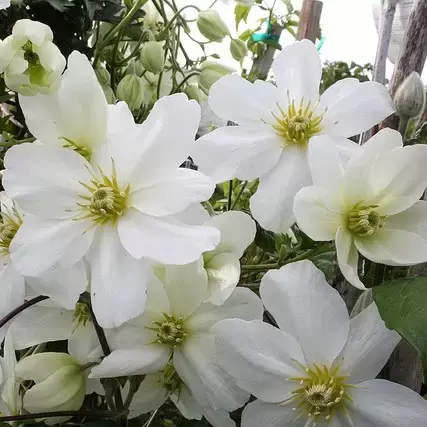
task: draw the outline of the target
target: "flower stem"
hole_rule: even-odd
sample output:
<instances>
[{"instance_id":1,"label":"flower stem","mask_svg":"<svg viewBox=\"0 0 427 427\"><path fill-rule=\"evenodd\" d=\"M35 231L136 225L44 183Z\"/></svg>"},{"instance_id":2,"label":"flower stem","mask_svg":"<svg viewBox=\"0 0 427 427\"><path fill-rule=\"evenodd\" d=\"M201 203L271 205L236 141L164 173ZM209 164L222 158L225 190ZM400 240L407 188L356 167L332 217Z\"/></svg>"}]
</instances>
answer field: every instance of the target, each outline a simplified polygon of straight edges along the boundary
<instances>
[{"instance_id":1,"label":"flower stem","mask_svg":"<svg viewBox=\"0 0 427 427\"><path fill-rule=\"evenodd\" d=\"M85 417L95 417L113 419L120 418L122 414L114 412L108 411L56 411L52 412L45 412L28 414L8 416L0 417L0 422L17 421L34 420L40 418L46 418L68 416L74 417L78 416Z\"/></svg>"},{"instance_id":2,"label":"flower stem","mask_svg":"<svg viewBox=\"0 0 427 427\"><path fill-rule=\"evenodd\" d=\"M229 183L228 201L227 209L228 211L231 210L232 202L233 184L233 180L230 180Z\"/></svg>"},{"instance_id":3,"label":"flower stem","mask_svg":"<svg viewBox=\"0 0 427 427\"><path fill-rule=\"evenodd\" d=\"M384 279L385 272L386 266L383 264L376 264L375 266L373 283L373 287L379 286L383 281Z\"/></svg>"},{"instance_id":4,"label":"flower stem","mask_svg":"<svg viewBox=\"0 0 427 427\"><path fill-rule=\"evenodd\" d=\"M26 301L21 305L16 308L10 312L4 317L0 320L0 329L17 315L26 309L44 300L48 299L48 297L46 296L39 296L27 301Z\"/></svg>"},{"instance_id":5,"label":"flower stem","mask_svg":"<svg viewBox=\"0 0 427 427\"><path fill-rule=\"evenodd\" d=\"M248 181L246 181L242 186L242 187L239 192L234 202L231 207L231 211L235 207L241 196L246 188L248 184Z\"/></svg>"},{"instance_id":6,"label":"flower stem","mask_svg":"<svg viewBox=\"0 0 427 427\"><path fill-rule=\"evenodd\" d=\"M147 422L143 427L147 427L151 426L151 425L156 417L157 413L158 413L158 409L156 409L152 414L148 421Z\"/></svg>"}]
</instances>

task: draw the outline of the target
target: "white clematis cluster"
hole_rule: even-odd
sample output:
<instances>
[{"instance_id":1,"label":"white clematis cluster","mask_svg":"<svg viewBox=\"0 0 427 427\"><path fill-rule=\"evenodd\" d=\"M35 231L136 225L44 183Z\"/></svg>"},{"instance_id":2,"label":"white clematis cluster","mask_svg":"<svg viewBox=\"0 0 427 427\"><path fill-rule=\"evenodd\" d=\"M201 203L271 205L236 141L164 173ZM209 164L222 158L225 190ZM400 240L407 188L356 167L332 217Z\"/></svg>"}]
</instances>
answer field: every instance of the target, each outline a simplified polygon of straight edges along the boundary
<instances>
[{"instance_id":1,"label":"white clematis cluster","mask_svg":"<svg viewBox=\"0 0 427 427\"><path fill-rule=\"evenodd\" d=\"M345 303L310 260L295 262L265 274L256 293L241 285L241 259L254 240L258 227L295 236L290 228L296 222L298 229L315 241L335 241L339 267L347 280L357 288L366 289L358 275L359 253L376 264L411 265L427 261L427 211L421 197L427 185L427 146L404 147L399 133L385 128L362 146L347 139L372 127L393 112L392 101L382 85L345 78L319 95L321 64L313 43L305 40L284 48L274 62L276 85L259 80L252 84L234 74L225 76L211 87L208 103L221 124L232 120L237 126L223 126L196 139L201 119L200 104L181 93L160 97L142 124L136 123L126 102L109 105L88 58L76 51L69 56L65 73L49 31L30 21L19 21L10 39L0 42L0 61L9 89L17 91L27 127L37 141L15 145L5 154L2 176L0 243L0 317L7 319L0 331L4 354L0 361L0 410L3 415L18 415L79 410L88 394L96 393L111 410L121 406L128 419L152 412L170 400L187 420L206 418L213 427L235 427L230 413L244 406L241 427L424 427L427 417L427 404L419 395L399 385L375 379L401 338L396 332L387 329L374 302L350 320ZM217 184L234 178L260 181L250 203L250 214L237 211L213 212L208 202ZM51 342L67 340L67 352L50 351ZM46 417L48 425L63 422L72 415ZM200 170L181 167L190 156Z\"/></svg>"}]
</instances>

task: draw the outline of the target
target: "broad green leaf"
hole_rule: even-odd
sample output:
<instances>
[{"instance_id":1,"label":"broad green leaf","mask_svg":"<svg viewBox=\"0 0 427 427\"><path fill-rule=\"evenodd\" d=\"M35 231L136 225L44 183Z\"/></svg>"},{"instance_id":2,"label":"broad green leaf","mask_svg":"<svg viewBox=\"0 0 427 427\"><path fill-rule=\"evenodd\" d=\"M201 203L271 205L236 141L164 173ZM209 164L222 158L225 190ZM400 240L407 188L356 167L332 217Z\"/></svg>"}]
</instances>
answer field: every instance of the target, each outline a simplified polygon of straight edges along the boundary
<instances>
[{"instance_id":1,"label":"broad green leaf","mask_svg":"<svg viewBox=\"0 0 427 427\"><path fill-rule=\"evenodd\" d=\"M417 350L423 361L425 367L427 367L427 276L420 276L413 278L398 279L390 282L385 282L381 286L373 288L373 296L382 318L389 329L394 329Z\"/></svg>"},{"instance_id":2,"label":"broad green leaf","mask_svg":"<svg viewBox=\"0 0 427 427\"><path fill-rule=\"evenodd\" d=\"M251 6L247 6L242 4L236 4L235 11L235 16L236 30L238 29L239 25L242 20L246 23L249 14L251 9Z\"/></svg>"}]
</instances>

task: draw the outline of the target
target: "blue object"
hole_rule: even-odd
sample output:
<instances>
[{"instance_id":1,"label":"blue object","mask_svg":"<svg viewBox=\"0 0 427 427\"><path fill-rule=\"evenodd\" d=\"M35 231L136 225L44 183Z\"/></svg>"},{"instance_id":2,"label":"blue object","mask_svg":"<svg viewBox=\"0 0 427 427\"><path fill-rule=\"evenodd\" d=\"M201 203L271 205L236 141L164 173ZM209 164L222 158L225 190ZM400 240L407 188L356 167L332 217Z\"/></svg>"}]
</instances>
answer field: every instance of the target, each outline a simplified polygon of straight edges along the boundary
<instances>
[{"instance_id":1,"label":"blue object","mask_svg":"<svg viewBox=\"0 0 427 427\"><path fill-rule=\"evenodd\" d=\"M266 22L267 27L266 31L262 32L255 33L251 35L251 39L255 42L259 42L268 40L272 40L279 41L280 37L279 35L272 34L272 27L271 23L269 19L267 19Z\"/></svg>"}]
</instances>

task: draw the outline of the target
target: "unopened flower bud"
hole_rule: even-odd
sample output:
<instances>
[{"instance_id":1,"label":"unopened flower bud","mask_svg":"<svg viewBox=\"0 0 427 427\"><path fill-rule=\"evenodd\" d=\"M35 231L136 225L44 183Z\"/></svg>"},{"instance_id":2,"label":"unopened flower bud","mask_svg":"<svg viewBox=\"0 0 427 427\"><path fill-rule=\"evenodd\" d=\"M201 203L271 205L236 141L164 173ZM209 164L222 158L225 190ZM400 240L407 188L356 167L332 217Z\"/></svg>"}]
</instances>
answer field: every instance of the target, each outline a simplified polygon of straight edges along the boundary
<instances>
[{"instance_id":1,"label":"unopened flower bud","mask_svg":"<svg viewBox=\"0 0 427 427\"><path fill-rule=\"evenodd\" d=\"M140 77L139 77L134 74L129 74L124 76L117 86L117 91L116 91L118 99L126 102L131 110L136 110L140 108L142 104L143 100L143 83Z\"/></svg>"},{"instance_id":2,"label":"unopened flower bud","mask_svg":"<svg viewBox=\"0 0 427 427\"><path fill-rule=\"evenodd\" d=\"M247 54L248 50L245 42L239 39L231 39L230 46L230 51L232 56L235 60L240 62L244 59Z\"/></svg>"},{"instance_id":3,"label":"unopened flower bud","mask_svg":"<svg viewBox=\"0 0 427 427\"><path fill-rule=\"evenodd\" d=\"M197 84L193 83L188 83L185 87L184 92L188 97L189 99L193 99L197 101L199 105L202 100L203 95Z\"/></svg>"},{"instance_id":4,"label":"unopened flower bud","mask_svg":"<svg viewBox=\"0 0 427 427\"><path fill-rule=\"evenodd\" d=\"M115 104L116 100L116 98L114 92L111 87L107 84L101 84L101 87L103 91L108 104Z\"/></svg>"},{"instance_id":5,"label":"unopened flower bud","mask_svg":"<svg viewBox=\"0 0 427 427\"><path fill-rule=\"evenodd\" d=\"M222 64L218 62L212 61L204 61L201 66L201 72L199 78L199 88L206 94L208 94L211 87L214 83L222 77L228 74L235 72L235 70Z\"/></svg>"},{"instance_id":6,"label":"unopened flower bud","mask_svg":"<svg viewBox=\"0 0 427 427\"><path fill-rule=\"evenodd\" d=\"M23 403L24 409L30 413L49 412L61 410L64 411L72 411L79 410L85 397L86 385L84 369L77 360L65 353L46 352L32 355L24 358L16 365L16 379L21 382L32 380L36 384L26 391L23 398ZM58 417L54 419L49 419L50 424L56 424L64 421L72 417Z\"/></svg>"},{"instance_id":7,"label":"unopened flower bud","mask_svg":"<svg viewBox=\"0 0 427 427\"><path fill-rule=\"evenodd\" d=\"M394 102L397 114L401 117L412 118L419 116L422 112L426 103L425 94L426 90L420 76L417 72L412 72L402 83L397 90L394 98Z\"/></svg>"},{"instance_id":8,"label":"unopened flower bud","mask_svg":"<svg viewBox=\"0 0 427 427\"><path fill-rule=\"evenodd\" d=\"M146 70L155 74L158 74L163 71L164 67L164 53L163 49L162 44L156 41L149 41L144 44L141 50L140 58L142 65Z\"/></svg>"},{"instance_id":9,"label":"unopened flower bud","mask_svg":"<svg viewBox=\"0 0 427 427\"><path fill-rule=\"evenodd\" d=\"M106 68L100 65L95 68L95 72L98 80L101 85L104 84L110 84L110 78L111 80L110 74Z\"/></svg>"},{"instance_id":10,"label":"unopened flower bud","mask_svg":"<svg viewBox=\"0 0 427 427\"><path fill-rule=\"evenodd\" d=\"M198 28L201 34L206 38L211 41L217 42L221 42L225 36L230 35L229 30L227 26L220 16L215 10L211 9L207 9L199 12L197 23Z\"/></svg>"},{"instance_id":11,"label":"unopened flower bud","mask_svg":"<svg viewBox=\"0 0 427 427\"><path fill-rule=\"evenodd\" d=\"M138 60L132 59L129 63L125 71L125 74L134 74L140 77L141 77L142 74L144 70L142 65L140 61Z\"/></svg>"}]
</instances>

